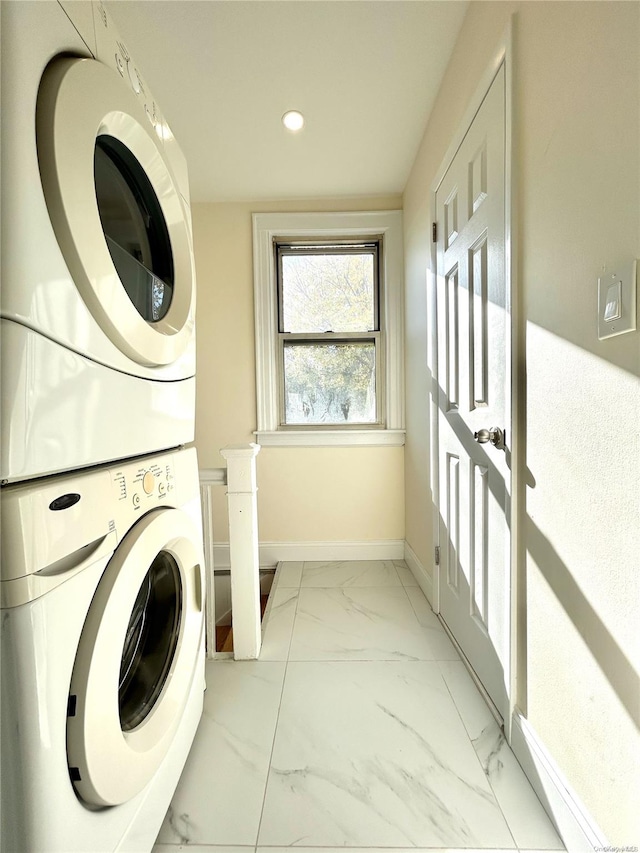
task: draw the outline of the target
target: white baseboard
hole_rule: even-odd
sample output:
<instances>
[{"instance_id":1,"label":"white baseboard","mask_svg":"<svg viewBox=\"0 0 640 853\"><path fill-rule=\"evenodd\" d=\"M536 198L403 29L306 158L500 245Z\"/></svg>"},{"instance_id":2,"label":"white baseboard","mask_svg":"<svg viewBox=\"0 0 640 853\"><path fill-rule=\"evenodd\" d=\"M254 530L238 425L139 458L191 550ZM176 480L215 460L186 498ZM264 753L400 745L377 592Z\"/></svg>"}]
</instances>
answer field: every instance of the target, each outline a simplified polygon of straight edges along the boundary
<instances>
[{"instance_id":1,"label":"white baseboard","mask_svg":"<svg viewBox=\"0 0 640 853\"><path fill-rule=\"evenodd\" d=\"M529 780L536 794L554 823L569 853L590 853L598 849L607 849L608 843L603 834L564 777L552 757L527 720L516 709L512 721L512 736L511 747Z\"/></svg>"},{"instance_id":2,"label":"white baseboard","mask_svg":"<svg viewBox=\"0 0 640 853\"><path fill-rule=\"evenodd\" d=\"M259 547L259 567L275 567L278 562L295 561L371 560L399 560L404 558L405 544L403 540L382 540L378 541L307 542L260 542ZM213 543L214 567L219 568L230 568L229 543Z\"/></svg>"},{"instance_id":3,"label":"white baseboard","mask_svg":"<svg viewBox=\"0 0 640 853\"><path fill-rule=\"evenodd\" d=\"M404 559L430 604L433 606L433 581L430 574L421 562L409 544L405 540L404 545Z\"/></svg>"}]
</instances>

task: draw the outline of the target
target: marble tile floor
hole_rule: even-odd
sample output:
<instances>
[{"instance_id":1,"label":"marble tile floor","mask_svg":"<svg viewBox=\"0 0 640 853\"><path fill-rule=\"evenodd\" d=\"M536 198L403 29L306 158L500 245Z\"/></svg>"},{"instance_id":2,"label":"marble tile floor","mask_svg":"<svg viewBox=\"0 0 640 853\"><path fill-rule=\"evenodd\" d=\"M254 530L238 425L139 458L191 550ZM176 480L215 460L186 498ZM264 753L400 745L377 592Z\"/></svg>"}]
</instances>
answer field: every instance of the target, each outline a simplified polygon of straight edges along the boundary
<instances>
[{"instance_id":1,"label":"marble tile floor","mask_svg":"<svg viewBox=\"0 0 640 853\"><path fill-rule=\"evenodd\" d=\"M356 848L359 853L382 848L391 853L410 851L543 851L565 849L454 648L404 561L280 563L263 622L263 647L259 661L209 660L204 715L186 768L154 848L155 853L253 853L281 853L294 846L313 853Z\"/></svg>"}]
</instances>

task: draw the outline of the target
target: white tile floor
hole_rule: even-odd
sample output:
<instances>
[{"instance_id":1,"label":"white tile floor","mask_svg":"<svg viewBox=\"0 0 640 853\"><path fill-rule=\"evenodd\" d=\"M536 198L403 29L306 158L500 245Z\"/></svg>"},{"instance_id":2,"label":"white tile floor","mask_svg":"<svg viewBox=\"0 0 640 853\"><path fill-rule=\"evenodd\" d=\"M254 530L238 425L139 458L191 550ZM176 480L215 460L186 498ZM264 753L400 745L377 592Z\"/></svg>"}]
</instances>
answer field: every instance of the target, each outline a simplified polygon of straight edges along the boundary
<instances>
[{"instance_id":1,"label":"white tile floor","mask_svg":"<svg viewBox=\"0 0 640 853\"><path fill-rule=\"evenodd\" d=\"M278 853L295 845L313 853L355 847L361 853L380 847L387 851L556 850L564 848L494 720L419 587L403 561L356 561L339 563L286 563L279 566L265 617L262 653L259 662L208 661L205 711L189 761L154 849L159 853L185 849L194 853Z\"/></svg>"}]
</instances>

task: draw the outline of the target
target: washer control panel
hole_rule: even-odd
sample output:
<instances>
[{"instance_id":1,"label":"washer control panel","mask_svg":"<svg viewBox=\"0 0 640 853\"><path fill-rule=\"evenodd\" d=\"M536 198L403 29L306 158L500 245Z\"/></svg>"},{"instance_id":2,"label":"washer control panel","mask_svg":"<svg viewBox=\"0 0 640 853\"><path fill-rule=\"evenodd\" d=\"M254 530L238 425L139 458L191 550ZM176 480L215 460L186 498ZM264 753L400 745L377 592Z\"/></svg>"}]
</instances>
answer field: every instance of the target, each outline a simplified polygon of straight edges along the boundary
<instances>
[{"instance_id":1,"label":"washer control panel","mask_svg":"<svg viewBox=\"0 0 640 853\"><path fill-rule=\"evenodd\" d=\"M168 456L147 461L142 459L112 470L112 481L115 499L121 504L127 506L135 514L142 514L158 506L164 505L171 497L175 487L173 460Z\"/></svg>"}]
</instances>

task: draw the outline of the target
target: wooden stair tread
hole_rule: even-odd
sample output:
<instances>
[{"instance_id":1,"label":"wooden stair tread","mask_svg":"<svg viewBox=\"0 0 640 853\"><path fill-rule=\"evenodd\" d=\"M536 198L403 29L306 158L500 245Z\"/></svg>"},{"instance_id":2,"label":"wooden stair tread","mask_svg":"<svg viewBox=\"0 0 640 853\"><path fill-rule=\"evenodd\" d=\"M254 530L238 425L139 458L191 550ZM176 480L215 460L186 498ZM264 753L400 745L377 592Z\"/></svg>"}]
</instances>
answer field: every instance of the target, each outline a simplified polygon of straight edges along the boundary
<instances>
[{"instance_id":1,"label":"wooden stair tread","mask_svg":"<svg viewBox=\"0 0 640 853\"><path fill-rule=\"evenodd\" d=\"M216 626L216 651L229 653L233 651L233 632L232 625ZM264 594L260 596L261 612L263 618L268 600L268 594Z\"/></svg>"}]
</instances>

